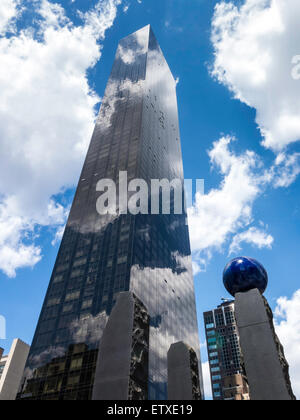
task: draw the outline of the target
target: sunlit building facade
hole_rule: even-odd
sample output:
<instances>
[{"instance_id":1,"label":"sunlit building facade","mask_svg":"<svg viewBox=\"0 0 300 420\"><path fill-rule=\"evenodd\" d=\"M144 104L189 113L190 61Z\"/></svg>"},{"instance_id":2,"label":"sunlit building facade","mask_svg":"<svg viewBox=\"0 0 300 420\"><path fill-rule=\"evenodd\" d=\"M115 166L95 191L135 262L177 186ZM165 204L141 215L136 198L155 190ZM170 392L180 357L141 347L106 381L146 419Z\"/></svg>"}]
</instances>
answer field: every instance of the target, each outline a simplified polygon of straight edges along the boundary
<instances>
[{"instance_id":1,"label":"sunlit building facade","mask_svg":"<svg viewBox=\"0 0 300 420\"><path fill-rule=\"evenodd\" d=\"M7 401L15 400L18 392L19 387L23 374L24 368L28 355L30 347L20 339L14 339L10 350L8 354L3 356L3 349L0 348L0 400Z\"/></svg>"},{"instance_id":2,"label":"sunlit building facade","mask_svg":"<svg viewBox=\"0 0 300 420\"><path fill-rule=\"evenodd\" d=\"M207 345L213 397L214 400L249 400L249 389L242 364L241 347L240 349L239 335L234 312L234 301L226 301L215 309L204 313L204 317Z\"/></svg>"},{"instance_id":3,"label":"sunlit building facade","mask_svg":"<svg viewBox=\"0 0 300 420\"><path fill-rule=\"evenodd\" d=\"M152 179L180 179L183 183L183 171L177 108L176 84L166 61L151 29L147 26L120 41L110 77L72 206L32 345L19 398L36 399L91 400L98 349L103 329L119 292L131 290L144 303L151 317L149 363L149 399L167 399L167 352L172 343L183 340L195 350L200 361L199 344L189 237L185 210L180 214L174 214L174 195L170 197L171 214L163 214L160 208L158 214L144 214L121 213L100 215L96 208L96 203L100 195L96 185L100 179L111 179L116 183L118 200L120 196L119 173L126 170L128 180L143 179L150 185ZM151 203L151 192L147 198Z\"/></svg>"}]
</instances>

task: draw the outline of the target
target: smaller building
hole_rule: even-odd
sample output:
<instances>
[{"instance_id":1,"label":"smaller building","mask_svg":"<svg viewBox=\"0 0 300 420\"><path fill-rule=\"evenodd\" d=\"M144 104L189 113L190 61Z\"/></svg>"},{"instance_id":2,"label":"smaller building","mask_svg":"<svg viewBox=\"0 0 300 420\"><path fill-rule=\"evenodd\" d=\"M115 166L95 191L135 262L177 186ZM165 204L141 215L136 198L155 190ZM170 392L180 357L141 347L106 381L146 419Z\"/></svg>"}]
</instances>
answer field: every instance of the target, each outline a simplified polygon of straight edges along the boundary
<instances>
[{"instance_id":1,"label":"smaller building","mask_svg":"<svg viewBox=\"0 0 300 420\"><path fill-rule=\"evenodd\" d=\"M248 400L250 399L249 394L249 388L244 375L242 374L234 374L236 375L229 376L225 376L223 379L223 399L226 400L234 400L238 401L243 400Z\"/></svg>"},{"instance_id":2,"label":"smaller building","mask_svg":"<svg viewBox=\"0 0 300 420\"><path fill-rule=\"evenodd\" d=\"M18 390L23 374L25 365L29 352L30 346L25 343L19 339L15 339L8 355L3 356L3 349L0 349L0 400L15 400L17 395Z\"/></svg>"},{"instance_id":3,"label":"smaller building","mask_svg":"<svg viewBox=\"0 0 300 420\"><path fill-rule=\"evenodd\" d=\"M249 390L246 378L243 372L241 357L241 352L239 340L239 336L234 314L234 301L226 301L213 310L204 313L204 318L210 371L212 387L213 400L249 400Z\"/></svg>"}]
</instances>

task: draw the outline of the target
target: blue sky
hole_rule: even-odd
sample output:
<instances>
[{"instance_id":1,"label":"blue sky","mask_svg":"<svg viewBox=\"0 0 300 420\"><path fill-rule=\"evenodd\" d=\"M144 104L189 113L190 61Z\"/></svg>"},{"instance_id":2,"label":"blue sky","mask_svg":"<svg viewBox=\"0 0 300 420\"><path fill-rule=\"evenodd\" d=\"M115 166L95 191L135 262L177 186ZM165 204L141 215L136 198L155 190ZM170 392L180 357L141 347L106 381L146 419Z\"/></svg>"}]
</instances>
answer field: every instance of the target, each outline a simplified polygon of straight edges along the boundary
<instances>
[{"instance_id":1,"label":"blue sky","mask_svg":"<svg viewBox=\"0 0 300 420\"><path fill-rule=\"evenodd\" d=\"M150 23L174 75L179 81L177 88L185 178L205 179L205 193L190 211L191 236L195 266L195 283L201 342L204 338L202 313L219 304L222 297L228 297L222 283L222 271L229 259L239 255L247 255L258 259L268 271L270 283L266 294L277 316L277 329L286 347L296 391L300 395L300 358L297 350L300 338L299 256L300 217L299 198L300 80L292 59L300 55L300 37L297 25L300 15L298 0L267 1L263 0L218 1L212 0L89 0L34 0L0 0L0 86L3 104L0 108L0 277L1 286L0 312L7 320L7 339L0 342L7 352L14 337L19 337L30 343L32 338L58 249L60 236L90 138L95 116L108 79L119 39ZM207 358L204 348L203 361Z\"/></svg>"}]
</instances>

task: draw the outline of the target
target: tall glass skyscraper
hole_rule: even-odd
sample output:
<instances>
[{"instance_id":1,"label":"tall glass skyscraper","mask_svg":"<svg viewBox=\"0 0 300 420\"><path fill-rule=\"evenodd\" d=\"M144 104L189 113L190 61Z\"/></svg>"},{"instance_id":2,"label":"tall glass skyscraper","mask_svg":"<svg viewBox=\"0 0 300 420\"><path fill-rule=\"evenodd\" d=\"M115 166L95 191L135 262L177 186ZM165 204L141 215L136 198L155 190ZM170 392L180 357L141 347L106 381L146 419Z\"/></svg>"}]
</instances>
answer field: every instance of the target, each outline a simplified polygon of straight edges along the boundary
<instances>
[{"instance_id":1,"label":"tall glass skyscraper","mask_svg":"<svg viewBox=\"0 0 300 420\"><path fill-rule=\"evenodd\" d=\"M19 398L76 400L91 399L99 343L103 329L119 292L131 290L145 304L151 317L149 363L149 399L167 399L167 353L171 344L183 340L195 350L200 360L197 322L189 237L185 210L180 214L174 214L174 191L170 198L171 214L166 214L161 205L156 214L143 212L135 214L122 210L114 214L100 215L96 209L96 203L100 195L96 185L100 179L110 179L116 182L119 199L119 171L127 171L128 181L139 178L144 180L150 185L152 179L183 180L183 171L177 109L176 84L166 61L151 29L147 26L120 41L110 77L80 179L33 341ZM149 191L149 204L153 197Z\"/></svg>"}]
</instances>

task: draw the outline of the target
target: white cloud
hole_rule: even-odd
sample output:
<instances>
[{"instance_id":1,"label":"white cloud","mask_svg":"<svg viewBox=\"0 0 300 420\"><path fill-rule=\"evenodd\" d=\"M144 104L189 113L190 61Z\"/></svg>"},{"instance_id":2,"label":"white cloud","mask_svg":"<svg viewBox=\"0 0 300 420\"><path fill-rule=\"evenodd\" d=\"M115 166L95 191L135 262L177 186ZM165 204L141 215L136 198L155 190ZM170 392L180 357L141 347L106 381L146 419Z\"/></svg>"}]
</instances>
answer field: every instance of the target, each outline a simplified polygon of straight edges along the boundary
<instances>
[{"instance_id":1,"label":"white cloud","mask_svg":"<svg viewBox=\"0 0 300 420\"><path fill-rule=\"evenodd\" d=\"M12 216L9 212L7 206L2 204L0 208L0 228L1 232L0 243L0 264L1 268L8 276L13 277L16 275L15 270L16 267L32 267L41 259L41 252L40 248L33 245L24 245L22 235L26 232L32 231L32 227L28 221L21 217Z\"/></svg>"},{"instance_id":2,"label":"white cloud","mask_svg":"<svg viewBox=\"0 0 300 420\"><path fill-rule=\"evenodd\" d=\"M212 73L217 79L231 90L236 98L256 109L257 113L256 119L264 139L263 145L276 151L281 151L288 145L300 139L300 81L292 77L293 66L292 61L294 57L300 54L300 34L299 30L300 10L300 0L246 0L240 5L236 5L232 2L221 1L216 6L212 24L212 40L215 52L215 58Z\"/></svg>"},{"instance_id":3,"label":"white cloud","mask_svg":"<svg viewBox=\"0 0 300 420\"><path fill-rule=\"evenodd\" d=\"M122 0L98 0L98 1L94 8L83 14L82 15L84 19L86 24L84 28L88 28L88 31L92 31L93 35L96 40L100 39L104 39L107 29L111 27L116 17L117 12L117 8L122 2Z\"/></svg>"},{"instance_id":4,"label":"white cloud","mask_svg":"<svg viewBox=\"0 0 300 420\"><path fill-rule=\"evenodd\" d=\"M41 258L41 249L33 244L27 245L23 244L23 235L27 232L33 231L33 228L28 221L20 216L13 216L9 213L6 205L0 204L0 229L1 233L0 238L0 266L2 270L7 276L12 277L16 276L16 268L23 267L33 267Z\"/></svg>"},{"instance_id":5,"label":"white cloud","mask_svg":"<svg viewBox=\"0 0 300 420\"><path fill-rule=\"evenodd\" d=\"M300 354L299 350L300 338L300 290L297 290L290 300L286 297L281 297L277 302L277 306L275 310L275 323L276 331L284 347L286 357L290 366L290 373L293 391L299 400L300 396Z\"/></svg>"},{"instance_id":6,"label":"white cloud","mask_svg":"<svg viewBox=\"0 0 300 420\"><path fill-rule=\"evenodd\" d=\"M274 164L271 168L269 172L269 176L271 177L273 184L274 188L285 187L289 187L293 183L294 183L296 179L300 172L300 153L296 153L290 154L280 153L277 157Z\"/></svg>"},{"instance_id":7,"label":"white cloud","mask_svg":"<svg viewBox=\"0 0 300 420\"><path fill-rule=\"evenodd\" d=\"M20 2L19 0L1 0L0 5L0 36L9 30L13 30L13 19L17 17L18 13L18 6Z\"/></svg>"},{"instance_id":8,"label":"white cloud","mask_svg":"<svg viewBox=\"0 0 300 420\"><path fill-rule=\"evenodd\" d=\"M215 251L226 252L226 247L230 243L228 251L230 255L240 251L244 242L260 249L265 248L271 249L274 241L273 235L267 233L267 229L262 222L260 228L252 225L255 221L252 214L255 201L269 188L276 188L289 187L296 179L300 171L300 153L289 154L282 152L278 154L270 167L265 166L260 156L253 152L248 150L238 156L232 149L233 142L237 140L231 136L226 136L213 143L213 147L209 152L209 156L212 166L220 172L222 179L219 185L205 194L201 193L196 194L194 205L188 209L191 245L193 253L193 270L195 275L206 270L206 266Z\"/></svg>"},{"instance_id":9,"label":"white cloud","mask_svg":"<svg viewBox=\"0 0 300 420\"><path fill-rule=\"evenodd\" d=\"M77 319L72 322L69 328L73 339L75 343L87 343L92 344L99 343L100 340L108 320L108 315L107 317L106 311L104 311L95 316L91 315L87 315L83 318Z\"/></svg>"},{"instance_id":10,"label":"white cloud","mask_svg":"<svg viewBox=\"0 0 300 420\"><path fill-rule=\"evenodd\" d=\"M94 8L81 16L84 23L80 26L75 26L66 16L63 8L46 0L32 1L32 8L36 15L37 28L29 28L11 36L0 37L0 86L1 94L0 117L0 241L1 245L0 258L0 267L8 276L14 276L16 269L26 266L33 266L41 257L41 250L34 245L34 231L38 225L46 226L50 224L59 225L65 222L66 213L51 198L65 188L75 185L91 135L95 119L95 106L100 100L90 88L87 77L87 70L95 65L101 56L101 46L98 41L104 39L105 31L113 24L120 0L100 0Z\"/></svg>"},{"instance_id":11,"label":"white cloud","mask_svg":"<svg viewBox=\"0 0 300 420\"><path fill-rule=\"evenodd\" d=\"M42 29L47 29L47 27L52 26L58 29L62 26L68 23L68 20L65 14L64 8L60 5L56 3L51 3L47 0L41 0L41 3L39 8L39 12L40 16L44 19L44 22L40 25L44 28Z\"/></svg>"},{"instance_id":12,"label":"white cloud","mask_svg":"<svg viewBox=\"0 0 300 420\"><path fill-rule=\"evenodd\" d=\"M191 242L194 255L194 261L203 263L203 258L209 257L214 250L220 251L231 235L236 233L247 226L252 222L252 209L255 199L260 195L264 182L263 170L260 159L255 153L248 151L238 156L230 150L230 146L234 139L230 137L222 137L219 141L215 142L212 149L209 153L211 163L218 168L223 178L219 188L213 189L203 195L197 194L195 205L188 210Z\"/></svg>"},{"instance_id":13,"label":"white cloud","mask_svg":"<svg viewBox=\"0 0 300 420\"><path fill-rule=\"evenodd\" d=\"M201 258L201 256L197 255L195 256L194 254L192 263L193 275L195 276L201 272L205 272L206 270L206 262L205 258Z\"/></svg>"},{"instance_id":14,"label":"white cloud","mask_svg":"<svg viewBox=\"0 0 300 420\"><path fill-rule=\"evenodd\" d=\"M63 225L61 226L59 226L56 231L55 234L54 238L51 243L54 246L60 242L63 236L65 230L65 226Z\"/></svg>"},{"instance_id":15,"label":"white cloud","mask_svg":"<svg viewBox=\"0 0 300 420\"><path fill-rule=\"evenodd\" d=\"M265 247L270 249L274 241L273 237L260 229L252 227L247 230L236 235L234 237L230 246L229 255L236 254L242 249L241 244L245 242L261 249Z\"/></svg>"},{"instance_id":16,"label":"white cloud","mask_svg":"<svg viewBox=\"0 0 300 420\"><path fill-rule=\"evenodd\" d=\"M142 55L146 53L148 47L149 33L149 26L145 26L145 27L137 31L133 34L134 42L132 39L133 48L129 45L124 45L126 46L119 45L117 52L117 56L126 64L131 64L135 61L137 56Z\"/></svg>"},{"instance_id":17,"label":"white cloud","mask_svg":"<svg viewBox=\"0 0 300 420\"><path fill-rule=\"evenodd\" d=\"M16 277L16 268L32 267L42 259L42 249L34 244L35 240L38 236L36 222L36 220L22 215L22 209L18 207L17 198L12 196L0 202L0 267L5 274L10 277ZM55 226L65 223L67 212L64 207L50 199L45 209L45 212L39 216L39 224L46 226L48 225ZM59 241L59 233L57 232L56 237Z\"/></svg>"},{"instance_id":18,"label":"white cloud","mask_svg":"<svg viewBox=\"0 0 300 420\"><path fill-rule=\"evenodd\" d=\"M215 249L221 250L231 237L230 254L240 251L242 243L248 243L259 248L272 246L274 239L264 228L248 227L252 221L252 209L255 201L266 187L278 188L289 187L296 179L300 172L300 153L289 153L285 150L288 145L300 139L300 86L298 78L291 75L298 75L298 62L300 39L298 25L300 14L300 2L293 0L244 0L237 5L232 1L221 1L216 5L212 23L212 39L215 55L211 74L233 93L236 98L257 110L256 120L262 134L264 146L273 150L276 154L273 164L268 167L264 167L259 157L248 151L239 157L231 153L225 137L215 144L210 154L211 161L219 167L223 179L219 187L202 196L197 197L196 205L190 211L190 230L195 263L201 258L209 259Z\"/></svg>"}]
</instances>

